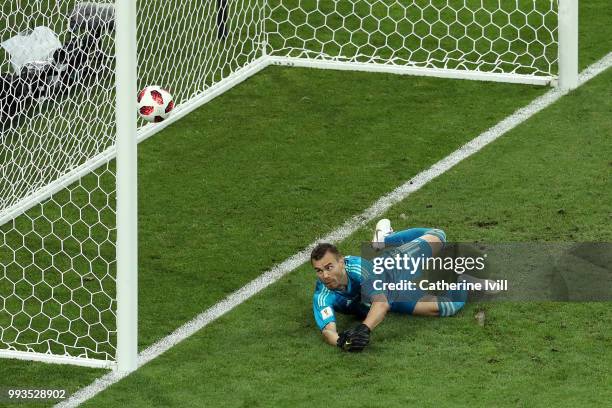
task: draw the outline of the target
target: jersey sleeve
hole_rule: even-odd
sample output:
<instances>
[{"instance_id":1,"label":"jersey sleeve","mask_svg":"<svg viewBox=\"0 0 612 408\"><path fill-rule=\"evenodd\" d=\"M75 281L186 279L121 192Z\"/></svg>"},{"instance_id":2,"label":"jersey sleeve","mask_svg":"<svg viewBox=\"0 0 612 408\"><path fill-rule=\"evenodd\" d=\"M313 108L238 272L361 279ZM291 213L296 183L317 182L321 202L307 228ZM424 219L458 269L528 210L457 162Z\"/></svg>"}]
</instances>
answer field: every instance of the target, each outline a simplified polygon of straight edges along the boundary
<instances>
[{"instance_id":1,"label":"jersey sleeve","mask_svg":"<svg viewBox=\"0 0 612 408\"><path fill-rule=\"evenodd\" d=\"M317 282L313 298L313 312L316 323L321 331L328 324L336 321L333 306L336 294L328 289L321 283Z\"/></svg>"},{"instance_id":2,"label":"jersey sleeve","mask_svg":"<svg viewBox=\"0 0 612 408\"><path fill-rule=\"evenodd\" d=\"M362 303L368 307L370 307L372 301L372 297L377 294L382 293L382 291L376 291L373 287L373 280L378 278L378 275L373 273L373 262L367 259L359 257L351 256L349 260L349 265L347 266L347 270L351 277L353 277L355 281L359 283L359 289Z\"/></svg>"},{"instance_id":3,"label":"jersey sleeve","mask_svg":"<svg viewBox=\"0 0 612 408\"><path fill-rule=\"evenodd\" d=\"M356 256L346 256L346 262L345 264L347 272L353 283L357 283L360 285L368 279L371 274L373 267L372 262L364 258Z\"/></svg>"}]
</instances>

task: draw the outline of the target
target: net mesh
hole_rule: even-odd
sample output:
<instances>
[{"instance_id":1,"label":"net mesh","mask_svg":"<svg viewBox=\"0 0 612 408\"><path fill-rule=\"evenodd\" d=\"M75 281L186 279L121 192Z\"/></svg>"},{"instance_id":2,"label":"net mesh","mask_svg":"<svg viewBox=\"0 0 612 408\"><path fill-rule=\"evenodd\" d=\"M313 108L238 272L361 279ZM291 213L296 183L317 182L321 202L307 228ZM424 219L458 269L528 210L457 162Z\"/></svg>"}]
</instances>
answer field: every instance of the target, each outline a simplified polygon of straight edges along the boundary
<instances>
[{"instance_id":1,"label":"net mesh","mask_svg":"<svg viewBox=\"0 0 612 408\"><path fill-rule=\"evenodd\" d=\"M269 55L317 60L383 64L416 67L546 76L554 75L558 49L556 40L558 0L292 0L269 0L270 18L267 23Z\"/></svg>"},{"instance_id":2,"label":"net mesh","mask_svg":"<svg viewBox=\"0 0 612 408\"><path fill-rule=\"evenodd\" d=\"M2 92L0 96L0 114L2 130L0 137L0 243L0 349L106 359L113 358L115 338L115 221L115 177L114 164L107 162L100 167L90 165L90 161L113 147L115 131L113 34L104 30L90 30L86 27L70 29L70 17L75 7L74 1L46 1L18 2L2 2L0 17L0 41L5 42L0 57ZM15 218L5 220L30 197L77 168L87 168L88 173ZM34 53L32 49L41 44L41 49Z\"/></svg>"},{"instance_id":3,"label":"net mesh","mask_svg":"<svg viewBox=\"0 0 612 408\"><path fill-rule=\"evenodd\" d=\"M177 103L181 104L197 96L238 70L243 68L262 56L264 9L264 0L209 0L200 2L175 0L171 1L154 0L140 4L138 11L138 28L139 89L152 84L163 85L172 93Z\"/></svg>"}]
</instances>

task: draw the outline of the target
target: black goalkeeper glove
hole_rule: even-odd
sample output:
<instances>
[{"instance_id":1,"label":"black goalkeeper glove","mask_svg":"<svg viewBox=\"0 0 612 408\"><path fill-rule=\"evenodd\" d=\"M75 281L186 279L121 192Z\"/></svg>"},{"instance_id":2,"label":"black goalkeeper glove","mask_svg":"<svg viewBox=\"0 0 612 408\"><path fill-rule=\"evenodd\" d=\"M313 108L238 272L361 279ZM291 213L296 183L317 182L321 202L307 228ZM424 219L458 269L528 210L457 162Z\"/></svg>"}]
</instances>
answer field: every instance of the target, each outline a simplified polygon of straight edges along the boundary
<instances>
[{"instance_id":1,"label":"black goalkeeper glove","mask_svg":"<svg viewBox=\"0 0 612 408\"><path fill-rule=\"evenodd\" d=\"M369 343L370 334L370 330L367 325L362 323L354 328L347 330L343 331L339 336L337 342L337 346L341 349L345 351L354 352L361 352Z\"/></svg>"}]
</instances>

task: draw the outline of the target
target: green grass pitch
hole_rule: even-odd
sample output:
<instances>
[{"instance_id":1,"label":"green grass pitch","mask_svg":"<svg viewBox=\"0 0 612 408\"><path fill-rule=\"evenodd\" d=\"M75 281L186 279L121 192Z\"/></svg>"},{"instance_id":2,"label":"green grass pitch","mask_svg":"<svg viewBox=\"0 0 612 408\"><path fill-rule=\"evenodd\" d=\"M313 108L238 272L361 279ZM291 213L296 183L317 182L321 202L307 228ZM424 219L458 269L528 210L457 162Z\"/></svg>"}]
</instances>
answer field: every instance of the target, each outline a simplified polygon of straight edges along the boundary
<instances>
[{"instance_id":1,"label":"green grass pitch","mask_svg":"<svg viewBox=\"0 0 612 408\"><path fill-rule=\"evenodd\" d=\"M377 199L547 90L539 87L301 69L269 68L139 146L140 276L140 349L146 347L367 206ZM602 406L612 399L608 384L612 362L612 313L607 303L570 304L548 303L469 305L454 319L422 319L391 316L374 334L372 348L362 355L344 355L323 344L312 319L310 305L314 276L307 264L83 406L210 406L408 406ZM452 241L610 241L612 237L610 206L612 199L612 149L608 140L612 130L612 71L608 71L519 127L393 208L387 215L400 227L423 225L443 228ZM0 363L0 387L63 388L73 392L105 373L101 370L4 360ZM610 53L612 7L604 0L581 3L581 68ZM361 241L369 239L371 224L340 244L344 252L357 252ZM489 323L483 328L474 323L473 314L485 306ZM348 318L339 321L342 326L354 323Z\"/></svg>"}]
</instances>

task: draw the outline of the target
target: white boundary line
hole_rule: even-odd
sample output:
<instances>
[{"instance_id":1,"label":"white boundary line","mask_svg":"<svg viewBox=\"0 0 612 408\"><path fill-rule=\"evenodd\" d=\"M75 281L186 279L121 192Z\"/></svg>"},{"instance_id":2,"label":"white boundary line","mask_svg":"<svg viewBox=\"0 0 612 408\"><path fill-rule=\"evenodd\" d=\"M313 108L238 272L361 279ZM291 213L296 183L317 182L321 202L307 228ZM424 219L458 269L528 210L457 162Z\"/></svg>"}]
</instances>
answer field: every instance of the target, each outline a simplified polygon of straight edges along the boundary
<instances>
[{"instance_id":1,"label":"white boundary line","mask_svg":"<svg viewBox=\"0 0 612 408\"><path fill-rule=\"evenodd\" d=\"M468 157L474 154L509 131L552 104L568 92L560 89L553 89L511 115L418 175L378 200L368 209L346 221L342 226L314 242L304 249L274 267L180 327L171 334L141 352L138 357L138 368L149 362L247 300L301 265L308 260L311 249L320 241L333 242L341 241L369 222L385 213L390 207L399 202ZM56 405L57 408L76 407L125 377L129 374L113 371L97 379L91 384L83 388L64 401ZM612 52L580 73L579 87L612 66Z\"/></svg>"}]
</instances>

